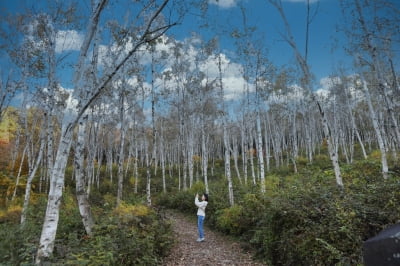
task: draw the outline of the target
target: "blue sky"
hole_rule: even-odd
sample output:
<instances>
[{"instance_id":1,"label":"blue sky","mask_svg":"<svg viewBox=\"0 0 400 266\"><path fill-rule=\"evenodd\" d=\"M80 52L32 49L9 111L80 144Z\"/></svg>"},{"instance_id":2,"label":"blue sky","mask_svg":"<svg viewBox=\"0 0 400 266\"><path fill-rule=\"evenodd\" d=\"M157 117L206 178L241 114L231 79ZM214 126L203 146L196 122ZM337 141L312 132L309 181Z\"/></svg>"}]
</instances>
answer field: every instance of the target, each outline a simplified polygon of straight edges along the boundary
<instances>
[{"instance_id":1,"label":"blue sky","mask_svg":"<svg viewBox=\"0 0 400 266\"><path fill-rule=\"evenodd\" d=\"M190 14L186 16L182 24L175 27L167 33L182 41L190 36L192 31L200 33L204 40L218 36L220 40L220 47L230 60L234 60L235 50L234 41L227 35L234 27L242 28L241 6L246 10L248 26L256 26L255 38L262 40L269 52L268 56L274 65L278 66L295 64L292 50L279 34L284 31L282 21L277 12L266 0L209 0L209 8L206 19L210 26L206 28L200 28L200 25L204 24L205 20ZM342 33L337 31L336 27L341 21L341 12L338 0L312 0L311 13L318 10L310 27L309 52L309 61L312 71L316 77L317 81L332 74L340 63L344 63L348 68L351 64L351 58L344 53L343 48L346 42ZM297 42L303 53L304 47L306 8L306 0L283 0L286 14ZM23 7L31 7L45 10L47 1L12 0L2 0L0 4L0 11L5 12L22 12ZM60 77L66 87L71 87L70 79L73 69L64 69L62 73L69 73L68 78ZM90 0L83 0L80 5L81 12L85 13L89 12ZM73 58L79 47L74 47L74 41L71 41L70 50ZM112 13L119 18L123 18L125 10L120 6L121 14ZM72 34L72 40L77 40L79 44L79 34ZM3 68L6 62L4 58L0 60ZM110 0L108 4L114 4L116 1ZM107 39L102 41L107 44Z\"/></svg>"},{"instance_id":2,"label":"blue sky","mask_svg":"<svg viewBox=\"0 0 400 266\"><path fill-rule=\"evenodd\" d=\"M269 52L268 56L275 65L291 64L295 63L292 50L282 38L281 34L284 30L282 20L276 10L265 0L229 0L214 2L216 3L210 5L208 22L215 25L215 29L204 30L204 36L211 36L219 30L226 28L242 27L242 18L240 6L245 8L247 15L247 25L257 27L256 33L257 37L262 39ZM311 12L316 14L310 26L309 39L309 62L313 72L318 80L324 77L330 76L340 63L351 65L351 58L345 54L343 47L346 45L345 35L341 32L337 31L337 27L340 23L342 14L339 4L339 0L320 0L318 1L311 1ZM305 41L306 0L285 0L283 4L289 22L298 45L302 52L304 51ZM193 18L187 17L180 33L179 28L175 29L181 38L193 29L197 23ZM220 35L223 40L223 48L234 53L235 49L232 40Z\"/></svg>"}]
</instances>

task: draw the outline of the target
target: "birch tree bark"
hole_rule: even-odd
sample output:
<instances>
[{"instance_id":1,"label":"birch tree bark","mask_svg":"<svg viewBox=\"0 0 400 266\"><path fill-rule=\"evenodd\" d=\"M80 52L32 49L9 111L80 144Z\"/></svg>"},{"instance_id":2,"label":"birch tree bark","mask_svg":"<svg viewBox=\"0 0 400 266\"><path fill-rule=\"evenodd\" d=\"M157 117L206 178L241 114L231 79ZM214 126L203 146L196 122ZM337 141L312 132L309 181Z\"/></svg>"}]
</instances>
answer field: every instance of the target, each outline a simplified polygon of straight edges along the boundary
<instances>
[{"instance_id":1,"label":"birch tree bark","mask_svg":"<svg viewBox=\"0 0 400 266\"><path fill-rule=\"evenodd\" d=\"M268 119L268 112L267 112L265 121L264 126L264 135L265 149L266 167L266 171L269 172L270 170L270 156L271 158L270 151L270 140L268 130L267 123L269 123L267 117Z\"/></svg>"},{"instance_id":2,"label":"birch tree bark","mask_svg":"<svg viewBox=\"0 0 400 266\"><path fill-rule=\"evenodd\" d=\"M248 170L247 163L248 159L247 158L248 152L248 148L247 139L245 131L245 119L243 118L240 125L241 140L242 154L242 160L243 170L244 182L247 187L248 181Z\"/></svg>"},{"instance_id":3,"label":"birch tree bark","mask_svg":"<svg viewBox=\"0 0 400 266\"><path fill-rule=\"evenodd\" d=\"M75 156L74 161L75 167L76 195L79 209L83 224L85 228L86 233L90 236L92 235L92 230L94 223L89 202L88 195L86 191L86 184L84 176L84 155L85 139L86 117L83 117L80 121L78 125L78 134L76 143Z\"/></svg>"},{"instance_id":4,"label":"birch tree bark","mask_svg":"<svg viewBox=\"0 0 400 266\"><path fill-rule=\"evenodd\" d=\"M120 96L120 102L119 104L120 108L119 113L120 111L120 143L119 147L118 168L118 174L117 172L118 179L117 200L117 206L119 206L122 200L123 186L123 178L124 180L123 169L124 156L125 146L125 114L124 116L125 110L125 93L124 89L121 89ZM121 85L124 86L125 84Z\"/></svg>"},{"instance_id":5,"label":"birch tree bark","mask_svg":"<svg viewBox=\"0 0 400 266\"><path fill-rule=\"evenodd\" d=\"M225 108L224 90L222 74L222 69L221 54L219 54L218 59L219 82L220 90L220 99L222 106L222 110L223 114L222 121L223 133L224 149L225 171L225 175L227 179L228 183L228 196L230 205L233 206L234 204L233 184L232 182L230 164L230 146L227 125L227 120L226 116L227 116Z\"/></svg>"},{"instance_id":6,"label":"birch tree bark","mask_svg":"<svg viewBox=\"0 0 400 266\"><path fill-rule=\"evenodd\" d=\"M45 144L45 130L43 129L41 130L40 145L39 150L36 157L36 160L33 167L28 176L27 179L25 190L24 201L22 209L21 214L20 222L22 226L25 224L26 218L27 210L29 206L31 189L32 187L32 182L40 165L41 164L44 152Z\"/></svg>"},{"instance_id":7,"label":"birch tree bark","mask_svg":"<svg viewBox=\"0 0 400 266\"><path fill-rule=\"evenodd\" d=\"M89 201L90 183L91 175L87 173L85 181L85 166L84 162L86 141L85 140L88 119L88 115L83 115L79 121L78 126L78 130L76 144L74 163L75 168L76 194L78 206L82 221L87 235L92 236L92 229L94 225L94 222ZM97 33L94 37L93 57L91 61L90 74L88 83L82 91L85 98L90 97L90 88L94 89L97 85L97 71L99 38ZM92 163L89 158L87 158L87 166ZM88 150L88 154L93 152Z\"/></svg>"},{"instance_id":8,"label":"birch tree bark","mask_svg":"<svg viewBox=\"0 0 400 266\"><path fill-rule=\"evenodd\" d=\"M29 141L28 144L27 142L23 151L19 167L18 169L19 169L17 174L15 186L12 196L11 201L14 201L16 195L17 189L18 188L21 175L22 168L24 164L26 154L29 146Z\"/></svg>"},{"instance_id":9,"label":"birch tree bark","mask_svg":"<svg viewBox=\"0 0 400 266\"><path fill-rule=\"evenodd\" d=\"M164 135L164 124L162 120L160 127L160 159L162 175L163 193L165 193L167 192L166 179L166 169L165 154Z\"/></svg>"},{"instance_id":10,"label":"birch tree bark","mask_svg":"<svg viewBox=\"0 0 400 266\"><path fill-rule=\"evenodd\" d=\"M41 264L44 257L48 257L53 253L55 239L59 217L59 209L61 201L63 186L64 188L64 179L65 169L68 159L73 134L72 130L68 131L63 131L65 133L61 139L59 145L54 166L52 170L52 178L50 184L47 207L40 240L40 244L36 259L36 264ZM66 130L65 126L62 130Z\"/></svg>"},{"instance_id":11,"label":"birch tree bark","mask_svg":"<svg viewBox=\"0 0 400 266\"><path fill-rule=\"evenodd\" d=\"M386 152L387 152L382 134L377 116L373 107L371 97L369 91L368 86L365 80L363 80L362 83L363 89L365 94L368 107L372 121L376 136L378 141L379 149L381 153L382 174L384 179L388 179L388 168L387 157Z\"/></svg>"},{"instance_id":12,"label":"birch tree bark","mask_svg":"<svg viewBox=\"0 0 400 266\"><path fill-rule=\"evenodd\" d=\"M303 73L303 79L304 87L308 89L311 94L311 98L318 108L319 113L322 121L324 133L327 141L329 154L334 170L336 180L336 184L342 189L344 187L339 164L338 157L337 153L334 146L332 142L332 137L331 133L325 113L320 103L317 99L311 88L311 73L308 64L306 60L301 54L299 50L292 34L290 27L283 9L281 0L268 0L278 11L284 23L286 33L284 37L286 41L292 49L295 54L296 60L300 67ZM306 40L308 40L308 35L306 35ZM309 21L306 22L309 24Z\"/></svg>"},{"instance_id":13,"label":"birch tree bark","mask_svg":"<svg viewBox=\"0 0 400 266\"><path fill-rule=\"evenodd\" d=\"M73 132L76 122L72 123L66 123L62 128L62 134L58 148L55 162L51 172L51 177L50 188L48 196L48 201L42 231L40 239L40 243L36 258L36 264L41 264L43 258L47 258L52 254L58 225L59 211L64 183L65 168L67 163L72 140ZM107 0L102 0L95 7L88 25L88 32L82 45L80 53L80 57L78 67L76 72L80 73L82 69L82 63L87 53L91 41L96 30L101 12L106 4ZM83 111L77 118L78 120L87 108L87 106Z\"/></svg>"},{"instance_id":14,"label":"birch tree bark","mask_svg":"<svg viewBox=\"0 0 400 266\"><path fill-rule=\"evenodd\" d=\"M104 90L119 70L138 49L144 44L158 38L175 24L168 24L156 28L152 28L154 22L160 15L162 11L170 1L166 0L159 5L155 6L152 13L143 28L142 34L138 34L139 38L128 52L117 65L108 71L104 78L97 88L90 94L90 97L81 100L77 114L63 123L62 131L55 162L52 171L49 195L48 196L48 202L37 254L36 259L36 264L41 264L45 258L49 257L53 251L59 216L59 210L64 182L65 169L69 154L72 140L73 131L79 120ZM100 16L108 0L100 0L94 7L87 27L87 31L81 49L76 70L76 76L75 80L76 88L76 92L79 96L79 86L80 74L90 45L97 29Z\"/></svg>"},{"instance_id":15,"label":"birch tree bark","mask_svg":"<svg viewBox=\"0 0 400 266\"><path fill-rule=\"evenodd\" d=\"M374 18L375 29L379 30L368 29L367 22L361 5L360 0L355 0L354 2L358 18L355 20L359 23L363 37L363 42L360 46L369 54L372 61L371 70L378 84L378 87L381 91L386 105L386 109L391 119L393 129L398 148L400 145L400 131L397 120L397 117L394 113L394 108L391 97L389 97L388 89L389 91L388 85L383 76L383 70L382 72L381 62L379 62L379 50L389 50L391 47L379 47L373 39L387 39L390 43L391 36L383 32L384 36L374 36L380 33L378 32L383 26L376 15ZM397 32L393 34L399 34Z\"/></svg>"},{"instance_id":16,"label":"birch tree bark","mask_svg":"<svg viewBox=\"0 0 400 266\"><path fill-rule=\"evenodd\" d=\"M232 149L232 153L234 161L234 166L236 173L238 179L240 184L242 184L242 181L241 176L239 171L238 162L239 150L238 152L239 147L238 140L237 136L232 136L232 144L233 148Z\"/></svg>"},{"instance_id":17,"label":"birch tree bark","mask_svg":"<svg viewBox=\"0 0 400 266\"><path fill-rule=\"evenodd\" d=\"M259 148L258 149L258 156L260 167L260 179L261 185L260 183L261 192L264 193L265 193L266 189L265 184L265 176L264 165L263 146L262 140L261 125L261 121L259 112L258 110L256 119L257 135L257 139Z\"/></svg>"},{"instance_id":18,"label":"birch tree bark","mask_svg":"<svg viewBox=\"0 0 400 266\"><path fill-rule=\"evenodd\" d=\"M360 145L364 159L366 159L368 158L363 141L361 138L355 119L352 106L351 105L350 100L352 97L350 92L349 94L349 90L348 85L346 80L344 91L345 95L345 101L346 105L350 118L351 127Z\"/></svg>"},{"instance_id":19,"label":"birch tree bark","mask_svg":"<svg viewBox=\"0 0 400 266\"><path fill-rule=\"evenodd\" d=\"M203 171L202 169L203 174L203 178L205 187L205 190L207 194L209 193L208 178L208 149L206 146L207 141L206 140L207 137L206 136L205 129L204 120L202 121L201 132L201 136L202 154L202 165Z\"/></svg>"},{"instance_id":20,"label":"birch tree bark","mask_svg":"<svg viewBox=\"0 0 400 266\"><path fill-rule=\"evenodd\" d=\"M250 132L249 137L248 135L250 146L249 150L250 164L251 172L252 182L255 187L256 183L257 185L256 178L254 163L254 157L255 151L253 147L254 140L253 135L253 129L251 129Z\"/></svg>"}]
</instances>

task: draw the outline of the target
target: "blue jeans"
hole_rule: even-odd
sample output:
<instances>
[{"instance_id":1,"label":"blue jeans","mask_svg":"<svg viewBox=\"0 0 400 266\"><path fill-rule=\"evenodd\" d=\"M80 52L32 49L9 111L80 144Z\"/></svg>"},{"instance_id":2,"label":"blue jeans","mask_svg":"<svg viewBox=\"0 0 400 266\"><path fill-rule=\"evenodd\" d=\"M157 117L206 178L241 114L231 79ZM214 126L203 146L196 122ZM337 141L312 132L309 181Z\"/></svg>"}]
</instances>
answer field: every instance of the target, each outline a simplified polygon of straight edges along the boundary
<instances>
[{"instance_id":1,"label":"blue jeans","mask_svg":"<svg viewBox=\"0 0 400 266\"><path fill-rule=\"evenodd\" d=\"M203 225L205 217L206 216L202 216L198 215L198 228L199 238L204 238L204 232Z\"/></svg>"}]
</instances>

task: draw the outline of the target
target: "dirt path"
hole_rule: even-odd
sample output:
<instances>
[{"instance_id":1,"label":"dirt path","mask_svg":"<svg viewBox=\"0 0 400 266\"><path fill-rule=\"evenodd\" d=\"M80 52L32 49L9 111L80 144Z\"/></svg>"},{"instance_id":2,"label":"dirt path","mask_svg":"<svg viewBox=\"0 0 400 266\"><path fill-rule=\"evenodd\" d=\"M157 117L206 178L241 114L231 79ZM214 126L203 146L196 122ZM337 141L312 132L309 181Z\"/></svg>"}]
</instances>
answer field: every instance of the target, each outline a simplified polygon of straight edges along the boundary
<instances>
[{"instance_id":1,"label":"dirt path","mask_svg":"<svg viewBox=\"0 0 400 266\"><path fill-rule=\"evenodd\" d=\"M221 235L211 231L207 228L205 228L205 241L200 243L196 242L197 236L197 225L195 220L191 221L183 215L175 212L167 212L167 217L172 220L172 226L173 230L176 235L177 242L172 249L171 253L165 260L163 265L229 265L264 265L251 259L251 255L241 249L238 243L232 241Z\"/></svg>"}]
</instances>

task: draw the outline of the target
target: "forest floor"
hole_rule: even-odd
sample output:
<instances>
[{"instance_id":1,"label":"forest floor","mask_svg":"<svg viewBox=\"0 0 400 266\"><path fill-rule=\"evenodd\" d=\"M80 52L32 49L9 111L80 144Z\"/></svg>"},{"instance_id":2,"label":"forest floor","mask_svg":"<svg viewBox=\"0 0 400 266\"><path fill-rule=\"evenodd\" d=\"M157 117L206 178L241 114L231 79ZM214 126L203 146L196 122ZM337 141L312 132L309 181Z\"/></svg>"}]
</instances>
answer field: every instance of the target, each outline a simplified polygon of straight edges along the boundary
<instances>
[{"instance_id":1,"label":"forest floor","mask_svg":"<svg viewBox=\"0 0 400 266\"><path fill-rule=\"evenodd\" d=\"M240 244L221 234L212 231L205 227L205 242L195 242L198 236L197 229L197 220L193 219L190 219L182 214L172 211L167 211L167 217L172 221L172 228L175 235L176 242L172 249L170 254L164 261L163 265L236 265L266 265L252 259L252 255L241 248Z\"/></svg>"}]
</instances>

